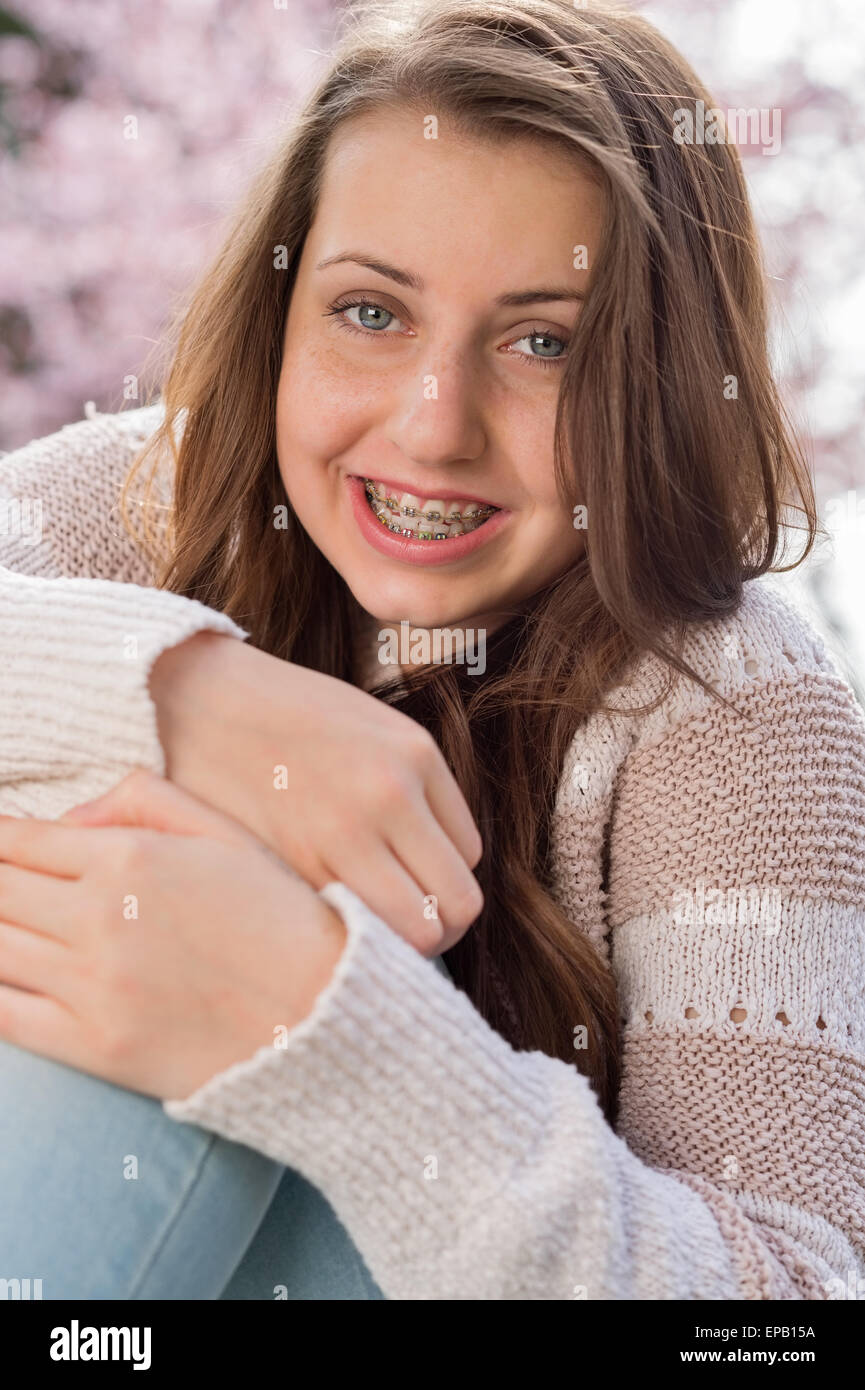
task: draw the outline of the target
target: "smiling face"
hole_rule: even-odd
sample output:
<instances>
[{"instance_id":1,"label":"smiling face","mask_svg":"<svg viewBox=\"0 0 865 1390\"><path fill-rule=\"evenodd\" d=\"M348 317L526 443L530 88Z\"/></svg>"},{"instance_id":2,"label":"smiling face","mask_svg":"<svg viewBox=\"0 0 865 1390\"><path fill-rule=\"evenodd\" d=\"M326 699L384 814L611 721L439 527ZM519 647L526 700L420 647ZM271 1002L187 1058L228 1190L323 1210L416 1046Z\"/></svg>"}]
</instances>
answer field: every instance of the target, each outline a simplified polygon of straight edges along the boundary
<instances>
[{"instance_id":1,"label":"smiling face","mask_svg":"<svg viewBox=\"0 0 865 1390\"><path fill-rule=\"evenodd\" d=\"M380 622L488 628L575 563L583 541L556 487L553 450L557 399L566 353L590 274L597 250L602 226L602 194L573 159L523 136L498 143L458 135L440 119L437 139L424 139L423 115L404 109L359 117L338 129L329 147L317 212L306 239L286 321L276 420L279 467L289 500L302 525L368 613Z\"/></svg>"}]
</instances>

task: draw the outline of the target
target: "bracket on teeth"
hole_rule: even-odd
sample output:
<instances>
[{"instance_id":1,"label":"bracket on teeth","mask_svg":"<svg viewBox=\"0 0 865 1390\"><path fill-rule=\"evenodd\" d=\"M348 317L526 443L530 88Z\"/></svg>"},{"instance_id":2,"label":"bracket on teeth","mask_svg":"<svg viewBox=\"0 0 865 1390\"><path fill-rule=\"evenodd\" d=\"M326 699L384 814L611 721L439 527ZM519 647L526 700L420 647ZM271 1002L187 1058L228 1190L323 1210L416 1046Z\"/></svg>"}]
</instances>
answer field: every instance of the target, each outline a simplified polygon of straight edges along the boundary
<instances>
[{"instance_id":1,"label":"bracket on teeth","mask_svg":"<svg viewBox=\"0 0 865 1390\"><path fill-rule=\"evenodd\" d=\"M494 513L497 509L493 507L480 507L473 513L450 513L444 517L438 512L423 513L412 507L400 508L396 498L390 497L382 499L377 496L375 484L369 480L364 481L365 490L378 520L388 529L398 535L425 540L444 540L449 538L448 531L414 530L410 528L405 528L386 514L386 509L396 512L398 516L415 517L419 515L427 522L441 522L446 528L455 524L468 523L474 528Z\"/></svg>"}]
</instances>

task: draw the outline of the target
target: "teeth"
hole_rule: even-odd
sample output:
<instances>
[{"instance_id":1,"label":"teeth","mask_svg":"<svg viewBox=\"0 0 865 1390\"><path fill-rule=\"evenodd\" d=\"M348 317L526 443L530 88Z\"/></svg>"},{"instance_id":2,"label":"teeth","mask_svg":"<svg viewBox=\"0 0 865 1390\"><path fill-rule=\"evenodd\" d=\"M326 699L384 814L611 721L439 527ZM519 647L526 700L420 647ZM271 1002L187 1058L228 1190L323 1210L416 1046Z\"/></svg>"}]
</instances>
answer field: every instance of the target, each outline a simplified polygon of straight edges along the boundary
<instances>
[{"instance_id":1,"label":"teeth","mask_svg":"<svg viewBox=\"0 0 865 1390\"><path fill-rule=\"evenodd\" d=\"M392 495L383 483L368 478L363 480L368 501L374 513L387 528L398 535L423 540L445 540L469 533L485 522L498 508L473 502L463 504L458 500L445 501L439 498L425 499L410 493Z\"/></svg>"}]
</instances>

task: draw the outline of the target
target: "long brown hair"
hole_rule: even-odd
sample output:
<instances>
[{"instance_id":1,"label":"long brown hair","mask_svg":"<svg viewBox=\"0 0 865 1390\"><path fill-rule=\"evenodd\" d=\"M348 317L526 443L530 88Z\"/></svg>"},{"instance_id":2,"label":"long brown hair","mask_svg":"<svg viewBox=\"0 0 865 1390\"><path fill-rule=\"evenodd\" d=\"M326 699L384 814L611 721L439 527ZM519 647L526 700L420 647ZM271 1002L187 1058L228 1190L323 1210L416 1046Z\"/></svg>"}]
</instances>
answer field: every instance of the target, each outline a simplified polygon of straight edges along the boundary
<instances>
[{"instance_id":1,"label":"long brown hair","mask_svg":"<svg viewBox=\"0 0 865 1390\"><path fill-rule=\"evenodd\" d=\"M681 659L681 642L688 625L735 612L746 580L780 566L789 509L804 514L805 558L817 531L809 469L778 398L768 359L764 274L738 155L730 144L679 144L673 138L675 110L711 99L680 55L641 16L554 0L399 0L352 6L342 44L286 140L252 187L217 258L184 304L171 337L173 357L160 385L166 418L137 462L170 456L174 475L170 531L162 537L161 584L230 614L250 631L252 644L280 657L350 681L357 602L289 510L287 530L273 527L274 508L287 504L277 465L274 416L285 320L298 260L313 216L330 136L347 118L386 106L443 113L479 138L535 137L567 151L600 181L607 201L604 240L563 372L554 462L564 503L586 505L590 522L585 553L572 568L512 616L488 643L486 675L469 677L458 665L429 666L379 692L428 728L436 738L477 820L486 850L477 872L486 900L480 919L446 958L452 975L492 1026L519 1049L538 1049L586 1072L610 1121L615 1120L619 1075L617 1006L612 972L551 894L550 827L564 757L576 730L641 653L656 652L670 672L706 682ZM588 1026L588 1047L574 1049L574 1024ZM274 267L277 246L286 247L283 270Z\"/></svg>"}]
</instances>

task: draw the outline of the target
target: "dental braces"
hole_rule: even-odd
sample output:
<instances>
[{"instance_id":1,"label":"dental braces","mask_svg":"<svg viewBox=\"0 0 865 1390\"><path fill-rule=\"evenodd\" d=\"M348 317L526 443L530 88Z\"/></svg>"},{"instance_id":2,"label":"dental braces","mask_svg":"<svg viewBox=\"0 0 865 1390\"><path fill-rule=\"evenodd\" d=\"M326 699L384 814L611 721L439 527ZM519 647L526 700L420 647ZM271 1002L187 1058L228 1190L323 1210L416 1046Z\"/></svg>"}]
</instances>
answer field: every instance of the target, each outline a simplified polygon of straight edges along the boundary
<instances>
[{"instance_id":1,"label":"dental braces","mask_svg":"<svg viewBox=\"0 0 865 1390\"><path fill-rule=\"evenodd\" d=\"M378 497L373 484L365 483L366 495L371 501L407 517L415 517L419 515L429 522L442 522L447 526L456 523L470 522L475 524L487 519L498 509L490 506L478 507L477 511L464 513L456 512L444 517L439 511L421 512L411 507L400 508L396 498L389 496L383 499ZM432 533L416 532L390 525L388 529L395 530L400 534L415 535L432 538ZM434 538L439 539L447 538L446 533L437 533Z\"/></svg>"}]
</instances>

